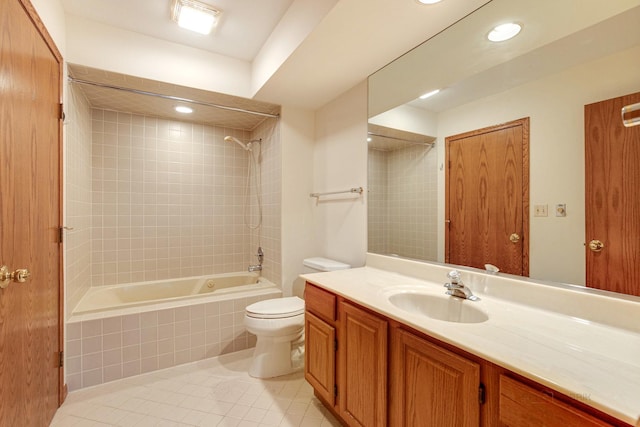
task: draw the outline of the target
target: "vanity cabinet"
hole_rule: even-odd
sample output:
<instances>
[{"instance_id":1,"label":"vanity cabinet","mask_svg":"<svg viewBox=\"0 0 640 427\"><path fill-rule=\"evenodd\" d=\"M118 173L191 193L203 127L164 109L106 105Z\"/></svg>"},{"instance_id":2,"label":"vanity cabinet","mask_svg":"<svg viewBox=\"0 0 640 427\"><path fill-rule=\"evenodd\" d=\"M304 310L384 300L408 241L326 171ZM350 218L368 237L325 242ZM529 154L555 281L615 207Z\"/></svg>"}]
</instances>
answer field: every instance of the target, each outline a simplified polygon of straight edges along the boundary
<instances>
[{"instance_id":1,"label":"vanity cabinet","mask_svg":"<svg viewBox=\"0 0 640 427\"><path fill-rule=\"evenodd\" d=\"M480 425L480 364L445 349L410 332L399 328L393 328L391 338L390 393L391 397L389 426L429 426L474 427Z\"/></svg>"},{"instance_id":2,"label":"vanity cabinet","mask_svg":"<svg viewBox=\"0 0 640 427\"><path fill-rule=\"evenodd\" d=\"M595 409L584 402L562 394L449 344L443 343L406 325L311 284L307 283L305 291L306 312L305 319L306 348L305 357L305 378L313 386L316 395L345 425L363 427L409 427L413 426L490 427L577 427L630 426Z\"/></svg>"},{"instance_id":3,"label":"vanity cabinet","mask_svg":"<svg viewBox=\"0 0 640 427\"><path fill-rule=\"evenodd\" d=\"M342 419L350 426L375 427L383 427L387 425L387 321L341 299L339 303L338 317L339 322L338 359L338 387L339 413Z\"/></svg>"},{"instance_id":4,"label":"vanity cabinet","mask_svg":"<svg viewBox=\"0 0 640 427\"><path fill-rule=\"evenodd\" d=\"M499 402L499 413L500 425L506 426L523 427L555 426L570 427L603 427L612 425L560 400L554 398L553 394L550 390L543 391L536 389L508 376L501 375L499 386L500 393Z\"/></svg>"},{"instance_id":5,"label":"vanity cabinet","mask_svg":"<svg viewBox=\"0 0 640 427\"><path fill-rule=\"evenodd\" d=\"M337 344L336 337L336 297L330 293L308 284L305 289L305 378L313 387L317 396L333 407L336 402L335 398L337 393L336 380L336 348Z\"/></svg>"},{"instance_id":6,"label":"vanity cabinet","mask_svg":"<svg viewBox=\"0 0 640 427\"><path fill-rule=\"evenodd\" d=\"M306 311L305 316L305 378L313 387L317 396L348 426L383 427L387 425L387 320L307 283L305 290Z\"/></svg>"}]
</instances>

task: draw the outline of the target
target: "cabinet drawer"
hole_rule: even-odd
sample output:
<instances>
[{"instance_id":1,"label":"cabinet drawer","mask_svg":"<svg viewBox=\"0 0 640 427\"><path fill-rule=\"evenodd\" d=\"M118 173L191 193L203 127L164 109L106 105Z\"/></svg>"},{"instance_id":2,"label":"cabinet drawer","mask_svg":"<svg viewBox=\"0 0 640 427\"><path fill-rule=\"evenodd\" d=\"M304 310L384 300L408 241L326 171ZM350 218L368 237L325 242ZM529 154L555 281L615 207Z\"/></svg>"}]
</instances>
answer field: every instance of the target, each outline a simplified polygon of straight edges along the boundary
<instances>
[{"instance_id":1,"label":"cabinet drawer","mask_svg":"<svg viewBox=\"0 0 640 427\"><path fill-rule=\"evenodd\" d=\"M611 426L611 425L564 402L554 399L553 397L506 376L502 375L500 381L499 414L500 420L503 425L514 427L540 427L547 426L582 427Z\"/></svg>"},{"instance_id":2,"label":"cabinet drawer","mask_svg":"<svg viewBox=\"0 0 640 427\"><path fill-rule=\"evenodd\" d=\"M329 292L315 286L307 282L305 289L305 305L306 309L327 322L334 323L336 319L336 296Z\"/></svg>"}]
</instances>

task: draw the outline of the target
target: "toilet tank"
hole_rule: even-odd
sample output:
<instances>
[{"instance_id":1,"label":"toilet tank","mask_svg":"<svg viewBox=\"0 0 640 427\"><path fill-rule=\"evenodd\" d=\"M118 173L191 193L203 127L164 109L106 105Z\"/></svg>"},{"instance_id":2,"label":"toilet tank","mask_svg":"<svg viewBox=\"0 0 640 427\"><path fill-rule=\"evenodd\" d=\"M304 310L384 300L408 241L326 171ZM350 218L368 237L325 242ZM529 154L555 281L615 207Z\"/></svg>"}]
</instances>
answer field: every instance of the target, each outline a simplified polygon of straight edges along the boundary
<instances>
[{"instance_id":1,"label":"toilet tank","mask_svg":"<svg viewBox=\"0 0 640 427\"><path fill-rule=\"evenodd\" d=\"M325 272L345 269L349 269L351 266L347 264L337 261L321 257L305 258L303 262L304 268L304 273Z\"/></svg>"}]
</instances>

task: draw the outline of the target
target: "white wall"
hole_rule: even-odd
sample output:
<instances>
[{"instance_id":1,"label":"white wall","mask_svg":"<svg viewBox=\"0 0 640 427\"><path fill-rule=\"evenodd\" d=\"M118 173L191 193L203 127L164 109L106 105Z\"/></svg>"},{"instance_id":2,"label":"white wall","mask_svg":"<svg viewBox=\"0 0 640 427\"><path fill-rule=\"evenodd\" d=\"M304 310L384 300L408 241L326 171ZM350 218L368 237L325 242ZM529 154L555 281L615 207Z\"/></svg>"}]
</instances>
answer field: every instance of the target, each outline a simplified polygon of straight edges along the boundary
<instances>
[{"instance_id":1,"label":"white wall","mask_svg":"<svg viewBox=\"0 0 640 427\"><path fill-rule=\"evenodd\" d=\"M640 48L634 48L454 109L440 114L438 124L439 165L444 161L444 137L524 117L530 117L530 197L531 213L535 204L548 204L549 217L530 217L530 276L534 278L581 284L585 283L584 158L584 105L634 92L640 91ZM556 217L554 211L555 204L567 203L567 217ZM439 200L444 200L444 171L439 171ZM442 202L439 207L439 224L443 224L444 207ZM442 226L439 235L439 248L444 248Z\"/></svg>"},{"instance_id":2,"label":"white wall","mask_svg":"<svg viewBox=\"0 0 640 427\"><path fill-rule=\"evenodd\" d=\"M305 258L319 255L319 245L314 239L314 208L309 202L309 195L314 189L313 176L314 165L313 161L314 145L315 117L313 112L289 107L283 107L281 117L282 175L282 283L284 295L293 295L302 296L304 284L297 276L303 272L303 262Z\"/></svg>"},{"instance_id":3,"label":"white wall","mask_svg":"<svg viewBox=\"0 0 640 427\"><path fill-rule=\"evenodd\" d=\"M392 128L434 137L438 134L438 123L437 114L428 111L423 109L417 108L407 105L402 105L370 118L369 123Z\"/></svg>"},{"instance_id":4,"label":"white wall","mask_svg":"<svg viewBox=\"0 0 640 427\"><path fill-rule=\"evenodd\" d=\"M67 61L109 71L147 78L165 82L249 98L251 94L251 66L248 62L173 43L113 27L72 15L67 15Z\"/></svg>"},{"instance_id":5,"label":"white wall","mask_svg":"<svg viewBox=\"0 0 640 427\"><path fill-rule=\"evenodd\" d=\"M313 192L339 191L361 186L365 188L365 192L358 198L352 195L323 198L318 204L311 198L306 198L314 211L316 239L320 251L319 255L345 262L355 267L364 265L367 246L366 232L367 228L366 198L367 178L367 146L366 142L367 120L367 82L362 82L316 111L316 124L313 175Z\"/></svg>"},{"instance_id":6,"label":"white wall","mask_svg":"<svg viewBox=\"0 0 640 427\"><path fill-rule=\"evenodd\" d=\"M338 0L294 0L294 1L264 44L252 64L252 94L256 94L264 84L269 79L304 40L335 4Z\"/></svg>"},{"instance_id":7,"label":"white wall","mask_svg":"<svg viewBox=\"0 0 640 427\"><path fill-rule=\"evenodd\" d=\"M31 0L32 5L33 5L55 43L61 54L65 57L66 47L66 39L65 16L64 10L60 0Z\"/></svg>"}]
</instances>

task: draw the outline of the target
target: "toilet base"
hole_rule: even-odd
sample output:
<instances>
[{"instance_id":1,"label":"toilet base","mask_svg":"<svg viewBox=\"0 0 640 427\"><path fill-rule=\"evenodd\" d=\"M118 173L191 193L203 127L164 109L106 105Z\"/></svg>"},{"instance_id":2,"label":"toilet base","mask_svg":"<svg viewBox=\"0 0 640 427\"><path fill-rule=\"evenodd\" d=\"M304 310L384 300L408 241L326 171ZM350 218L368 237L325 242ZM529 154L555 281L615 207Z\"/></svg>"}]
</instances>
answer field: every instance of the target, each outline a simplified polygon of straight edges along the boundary
<instances>
[{"instance_id":1,"label":"toilet base","mask_svg":"<svg viewBox=\"0 0 640 427\"><path fill-rule=\"evenodd\" d=\"M260 378L269 378L276 377L293 373L302 369L304 360L304 338L302 335L292 340L290 336L283 340L281 337L275 339L271 337L258 337L252 362L248 372L251 377Z\"/></svg>"}]
</instances>

